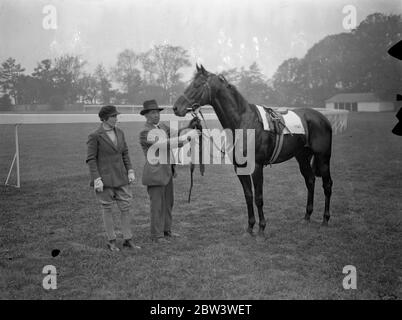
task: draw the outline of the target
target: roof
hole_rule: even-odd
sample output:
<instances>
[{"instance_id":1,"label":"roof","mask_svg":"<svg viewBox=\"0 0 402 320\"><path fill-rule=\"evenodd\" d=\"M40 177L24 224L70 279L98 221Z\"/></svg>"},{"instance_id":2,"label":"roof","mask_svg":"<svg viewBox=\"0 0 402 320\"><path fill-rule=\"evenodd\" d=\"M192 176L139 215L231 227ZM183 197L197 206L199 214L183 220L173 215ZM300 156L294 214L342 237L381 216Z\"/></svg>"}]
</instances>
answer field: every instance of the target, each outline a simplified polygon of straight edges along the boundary
<instances>
[{"instance_id":1,"label":"roof","mask_svg":"<svg viewBox=\"0 0 402 320\"><path fill-rule=\"evenodd\" d=\"M384 101L377 96L377 94L373 93L341 93L343 94L338 94L325 101L326 102L336 102L340 103L351 102L377 102Z\"/></svg>"}]
</instances>

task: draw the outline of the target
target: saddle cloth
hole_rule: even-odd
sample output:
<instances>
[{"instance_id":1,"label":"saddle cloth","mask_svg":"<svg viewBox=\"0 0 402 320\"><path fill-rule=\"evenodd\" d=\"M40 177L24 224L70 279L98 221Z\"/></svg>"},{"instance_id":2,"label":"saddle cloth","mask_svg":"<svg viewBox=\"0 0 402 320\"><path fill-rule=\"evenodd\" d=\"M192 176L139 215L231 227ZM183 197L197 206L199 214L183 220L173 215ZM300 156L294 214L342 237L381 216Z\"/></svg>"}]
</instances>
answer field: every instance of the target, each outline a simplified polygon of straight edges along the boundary
<instances>
[{"instance_id":1,"label":"saddle cloth","mask_svg":"<svg viewBox=\"0 0 402 320\"><path fill-rule=\"evenodd\" d=\"M264 130L271 131L281 134L305 134L305 130L301 120L299 116L293 111L289 110L285 113L280 113L273 110L269 108L263 106L255 105L258 111L257 113L261 122L262 122ZM279 128L279 133L275 123L279 120ZM276 118L272 120L272 114ZM281 130L283 127L283 131Z\"/></svg>"}]
</instances>

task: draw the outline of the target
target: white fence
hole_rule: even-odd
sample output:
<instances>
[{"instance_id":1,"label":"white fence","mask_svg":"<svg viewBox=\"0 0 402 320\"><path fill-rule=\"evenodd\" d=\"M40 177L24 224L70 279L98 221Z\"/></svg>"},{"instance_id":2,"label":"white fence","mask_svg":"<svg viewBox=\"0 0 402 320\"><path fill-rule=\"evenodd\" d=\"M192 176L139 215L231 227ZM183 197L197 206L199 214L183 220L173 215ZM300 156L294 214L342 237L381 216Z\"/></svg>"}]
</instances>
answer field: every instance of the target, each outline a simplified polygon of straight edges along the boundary
<instances>
[{"instance_id":1,"label":"white fence","mask_svg":"<svg viewBox=\"0 0 402 320\"><path fill-rule=\"evenodd\" d=\"M141 105L114 105L119 111L123 113L124 112L139 113L139 111L144 107ZM94 112L94 111L98 112L99 110L103 105L83 105L83 111L86 112ZM174 106L170 105L160 105L160 107L165 109L168 110L172 110ZM210 106L203 106L203 109L210 110L214 109Z\"/></svg>"}]
</instances>

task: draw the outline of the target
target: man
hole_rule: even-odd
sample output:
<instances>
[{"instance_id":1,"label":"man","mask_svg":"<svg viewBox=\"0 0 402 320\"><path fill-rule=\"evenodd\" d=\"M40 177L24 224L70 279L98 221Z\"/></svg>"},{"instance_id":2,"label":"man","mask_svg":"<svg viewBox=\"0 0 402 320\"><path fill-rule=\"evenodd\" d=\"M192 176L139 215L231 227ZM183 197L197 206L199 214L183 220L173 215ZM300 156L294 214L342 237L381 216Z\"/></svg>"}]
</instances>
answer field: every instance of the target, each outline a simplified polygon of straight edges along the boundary
<instances>
[{"instance_id":1,"label":"man","mask_svg":"<svg viewBox=\"0 0 402 320\"><path fill-rule=\"evenodd\" d=\"M174 199L173 190L173 178L175 175L175 170L174 165L170 163L171 155L171 147L180 147L187 142L199 135L198 130L191 130L184 135L179 137L171 138L169 126L159 123L160 119L160 112L164 108L160 108L155 100L148 100L143 103L143 108L139 113L145 116L146 120L145 127L140 134L140 143L143 149L146 160L144 167L142 179L142 183L147 186L147 191L150 198L151 224L151 239L155 242L169 242L168 239L173 235L171 231L172 219L172 211ZM151 146L157 149L157 157L162 160L154 164L150 150ZM161 153L166 154L165 158ZM159 139L155 139L156 135Z\"/></svg>"},{"instance_id":2,"label":"man","mask_svg":"<svg viewBox=\"0 0 402 320\"><path fill-rule=\"evenodd\" d=\"M87 158L86 163L88 164L91 178L90 185L94 187L96 196L101 205L103 213L103 220L108 240L107 246L112 251L120 251L116 244L116 235L114 231L114 226L112 214L112 204L116 202L121 215L121 226L124 240L123 247L134 249L141 249L132 242L132 234L130 228L130 211L132 195L128 185L134 182L135 176L128 152L128 149L123 131L116 127L118 111L115 106L103 106L99 112L99 117L102 123L98 129L89 135L87 143Z\"/></svg>"}]
</instances>

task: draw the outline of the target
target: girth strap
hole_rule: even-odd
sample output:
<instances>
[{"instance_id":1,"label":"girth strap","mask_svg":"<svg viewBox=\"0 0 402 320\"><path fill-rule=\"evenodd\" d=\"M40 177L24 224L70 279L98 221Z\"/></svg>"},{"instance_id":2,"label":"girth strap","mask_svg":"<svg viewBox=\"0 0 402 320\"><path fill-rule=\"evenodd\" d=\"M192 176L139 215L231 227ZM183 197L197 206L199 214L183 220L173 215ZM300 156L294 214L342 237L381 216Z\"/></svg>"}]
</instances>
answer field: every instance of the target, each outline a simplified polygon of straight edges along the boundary
<instances>
[{"instance_id":1,"label":"girth strap","mask_svg":"<svg viewBox=\"0 0 402 320\"><path fill-rule=\"evenodd\" d=\"M273 162L274 163L278 157L282 149L283 144L284 134L280 133L282 134L276 134L275 137L275 145L274 150L269 161L269 163L271 166Z\"/></svg>"}]
</instances>

